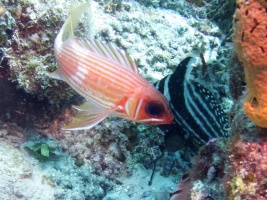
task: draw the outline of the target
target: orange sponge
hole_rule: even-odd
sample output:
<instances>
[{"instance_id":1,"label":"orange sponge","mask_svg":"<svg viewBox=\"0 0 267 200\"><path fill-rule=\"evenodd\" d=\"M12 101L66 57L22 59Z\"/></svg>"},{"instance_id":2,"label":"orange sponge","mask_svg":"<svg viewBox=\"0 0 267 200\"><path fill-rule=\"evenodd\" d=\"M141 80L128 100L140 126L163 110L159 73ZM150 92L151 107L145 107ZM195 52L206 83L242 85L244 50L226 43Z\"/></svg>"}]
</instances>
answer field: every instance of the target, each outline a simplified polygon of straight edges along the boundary
<instances>
[{"instance_id":1,"label":"orange sponge","mask_svg":"<svg viewBox=\"0 0 267 200\"><path fill-rule=\"evenodd\" d=\"M240 61L242 61L245 68L245 74L248 91L244 104L244 108L245 112L249 119L253 121L257 125L261 127L267 128L267 0L237 0L237 8L234 17L234 22L233 29L234 27L233 39L234 45L239 57Z\"/></svg>"}]
</instances>

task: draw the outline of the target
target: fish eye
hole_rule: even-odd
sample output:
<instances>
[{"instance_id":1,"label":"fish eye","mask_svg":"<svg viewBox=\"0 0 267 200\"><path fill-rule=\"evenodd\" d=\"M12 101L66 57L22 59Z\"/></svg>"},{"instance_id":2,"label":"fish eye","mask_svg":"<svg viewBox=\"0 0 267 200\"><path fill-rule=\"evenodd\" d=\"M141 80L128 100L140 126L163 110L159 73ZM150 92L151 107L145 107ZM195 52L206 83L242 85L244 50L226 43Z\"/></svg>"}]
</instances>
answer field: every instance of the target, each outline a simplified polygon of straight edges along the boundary
<instances>
[{"instance_id":1,"label":"fish eye","mask_svg":"<svg viewBox=\"0 0 267 200\"><path fill-rule=\"evenodd\" d=\"M162 103L158 101L152 101L148 103L145 108L147 114L151 116L152 117L161 117L163 115L164 111L164 107Z\"/></svg>"}]
</instances>

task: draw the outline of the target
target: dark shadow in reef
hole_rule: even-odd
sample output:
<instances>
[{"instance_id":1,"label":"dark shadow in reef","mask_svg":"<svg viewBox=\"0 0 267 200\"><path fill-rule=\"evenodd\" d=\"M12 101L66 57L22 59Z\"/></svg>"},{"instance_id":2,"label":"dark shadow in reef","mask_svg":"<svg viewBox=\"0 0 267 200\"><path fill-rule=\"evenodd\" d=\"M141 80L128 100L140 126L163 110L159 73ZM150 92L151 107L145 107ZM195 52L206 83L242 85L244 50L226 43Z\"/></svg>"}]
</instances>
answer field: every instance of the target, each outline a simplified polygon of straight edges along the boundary
<instances>
[{"instance_id":1,"label":"dark shadow in reef","mask_svg":"<svg viewBox=\"0 0 267 200\"><path fill-rule=\"evenodd\" d=\"M17 89L16 83L13 83L6 78L0 78L0 121L10 123L15 123L19 126L23 128L32 128L36 126L34 125L41 124L46 124L50 122L54 119L59 116L66 107L70 107L70 105L80 101L74 98L69 102L71 103L62 102L62 104L58 106L53 104L46 98L41 98L36 95L31 94L26 92L22 89Z\"/></svg>"}]
</instances>

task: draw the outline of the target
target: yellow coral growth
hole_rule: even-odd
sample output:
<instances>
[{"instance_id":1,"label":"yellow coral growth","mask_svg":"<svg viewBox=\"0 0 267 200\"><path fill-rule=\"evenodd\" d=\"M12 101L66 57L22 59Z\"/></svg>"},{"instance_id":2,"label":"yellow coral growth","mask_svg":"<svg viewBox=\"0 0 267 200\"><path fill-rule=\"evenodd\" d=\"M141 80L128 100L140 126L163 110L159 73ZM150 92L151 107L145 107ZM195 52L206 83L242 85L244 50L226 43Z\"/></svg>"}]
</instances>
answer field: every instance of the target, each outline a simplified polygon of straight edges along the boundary
<instances>
[{"instance_id":1,"label":"yellow coral growth","mask_svg":"<svg viewBox=\"0 0 267 200\"><path fill-rule=\"evenodd\" d=\"M244 105L245 112L249 119L253 121L257 125L261 127L267 128L267 0L237 0L237 8L234 17L234 29L233 40L239 59L243 62L245 69L245 73L246 81L248 89L248 93L245 100Z\"/></svg>"}]
</instances>

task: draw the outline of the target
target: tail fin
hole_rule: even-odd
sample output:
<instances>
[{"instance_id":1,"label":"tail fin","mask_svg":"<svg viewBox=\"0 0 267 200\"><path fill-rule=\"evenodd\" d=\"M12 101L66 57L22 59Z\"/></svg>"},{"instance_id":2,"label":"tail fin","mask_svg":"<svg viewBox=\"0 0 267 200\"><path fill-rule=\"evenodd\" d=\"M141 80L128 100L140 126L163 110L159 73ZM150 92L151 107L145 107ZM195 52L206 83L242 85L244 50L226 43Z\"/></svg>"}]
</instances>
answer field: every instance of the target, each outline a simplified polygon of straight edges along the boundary
<instances>
[{"instance_id":1,"label":"tail fin","mask_svg":"<svg viewBox=\"0 0 267 200\"><path fill-rule=\"evenodd\" d=\"M83 14L90 9L91 5L90 3L83 3L73 8L75 1L73 0L71 2L71 8L70 15L60 30L60 31L56 38L55 43L55 49L57 49L57 47L60 47L64 40L68 39L66 38L74 37L74 32L78 25L79 18L80 18L82 14Z\"/></svg>"}]
</instances>

